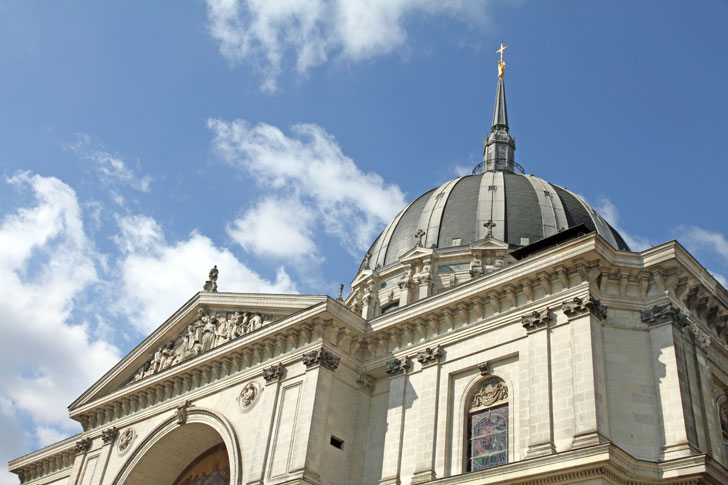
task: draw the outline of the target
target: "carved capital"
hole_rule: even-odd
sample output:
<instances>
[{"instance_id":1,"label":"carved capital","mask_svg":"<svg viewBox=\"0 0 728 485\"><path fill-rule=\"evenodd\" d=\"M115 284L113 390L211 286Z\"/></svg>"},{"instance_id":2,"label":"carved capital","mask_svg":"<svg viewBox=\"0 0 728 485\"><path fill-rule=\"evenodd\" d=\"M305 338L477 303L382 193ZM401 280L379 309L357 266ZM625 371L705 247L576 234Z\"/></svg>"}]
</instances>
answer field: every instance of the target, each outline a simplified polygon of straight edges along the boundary
<instances>
[{"instance_id":1,"label":"carved capital","mask_svg":"<svg viewBox=\"0 0 728 485\"><path fill-rule=\"evenodd\" d=\"M117 437L119 433L118 429L116 427L112 427L102 431L102 439L105 445L106 444L113 443Z\"/></svg>"},{"instance_id":2,"label":"carved capital","mask_svg":"<svg viewBox=\"0 0 728 485\"><path fill-rule=\"evenodd\" d=\"M191 401L187 400L177 407L176 413L177 423L180 425L186 424L187 420L188 413L188 409L191 405Z\"/></svg>"},{"instance_id":3,"label":"carved capital","mask_svg":"<svg viewBox=\"0 0 728 485\"><path fill-rule=\"evenodd\" d=\"M438 344L438 346L431 348L427 348L422 351L417 353L416 358L421 365L425 366L438 363L443 353L441 348Z\"/></svg>"},{"instance_id":4,"label":"carved capital","mask_svg":"<svg viewBox=\"0 0 728 485\"><path fill-rule=\"evenodd\" d=\"M562 302L562 310L567 317L571 318L585 314L590 313L600 320L604 320L606 317L606 307L597 299L593 295L589 294L587 297L583 298L576 297L571 300Z\"/></svg>"},{"instance_id":5,"label":"carved capital","mask_svg":"<svg viewBox=\"0 0 728 485\"><path fill-rule=\"evenodd\" d=\"M266 383L270 383L278 381L282 379L285 369L282 364L278 363L263 369L263 378L265 379Z\"/></svg>"},{"instance_id":6,"label":"carved capital","mask_svg":"<svg viewBox=\"0 0 728 485\"><path fill-rule=\"evenodd\" d=\"M641 311L641 321L651 326L669 322L681 328L688 326L688 319L682 311L671 303L666 303L662 305L656 305L649 309Z\"/></svg>"},{"instance_id":7,"label":"carved capital","mask_svg":"<svg viewBox=\"0 0 728 485\"><path fill-rule=\"evenodd\" d=\"M87 452L90 450L92 443L92 439L90 438L85 438L76 442L75 447L75 453L78 454L82 454Z\"/></svg>"},{"instance_id":8,"label":"carved capital","mask_svg":"<svg viewBox=\"0 0 728 485\"><path fill-rule=\"evenodd\" d=\"M371 395L374 389L374 385L375 379L371 376L365 373L359 373L356 380L356 389L361 390Z\"/></svg>"},{"instance_id":9,"label":"carved capital","mask_svg":"<svg viewBox=\"0 0 728 485\"><path fill-rule=\"evenodd\" d=\"M548 307L543 308L545 309L534 311L529 314L522 316L522 324L525 329L530 332L536 330L547 327L552 318Z\"/></svg>"},{"instance_id":10,"label":"carved capital","mask_svg":"<svg viewBox=\"0 0 728 485\"><path fill-rule=\"evenodd\" d=\"M406 358L401 360L396 358L391 360L386 363L386 372L390 377L394 377L406 373L409 367L409 362Z\"/></svg>"},{"instance_id":11,"label":"carved capital","mask_svg":"<svg viewBox=\"0 0 728 485\"><path fill-rule=\"evenodd\" d=\"M690 322L687 326L686 329L693 337L695 343L703 352L707 352L709 350L711 343L711 339L709 335L704 331L694 322Z\"/></svg>"},{"instance_id":12,"label":"carved capital","mask_svg":"<svg viewBox=\"0 0 728 485\"><path fill-rule=\"evenodd\" d=\"M309 369L318 366L322 366L332 371L334 371L340 364L341 358L322 348L302 354L303 356L303 364Z\"/></svg>"}]
</instances>

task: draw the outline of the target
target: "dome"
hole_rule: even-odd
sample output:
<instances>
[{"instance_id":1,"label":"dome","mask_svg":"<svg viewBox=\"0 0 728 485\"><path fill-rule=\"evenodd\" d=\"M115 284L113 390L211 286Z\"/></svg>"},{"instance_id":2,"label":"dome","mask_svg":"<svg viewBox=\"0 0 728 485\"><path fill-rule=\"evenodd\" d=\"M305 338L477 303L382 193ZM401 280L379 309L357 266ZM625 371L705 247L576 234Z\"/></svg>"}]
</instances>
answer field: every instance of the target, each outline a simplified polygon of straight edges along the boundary
<instances>
[{"instance_id":1,"label":"dome","mask_svg":"<svg viewBox=\"0 0 728 485\"><path fill-rule=\"evenodd\" d=\"M453 179L425 193L406 206L388 225L371 246L359 270L376 269L398 262L400 256L420 243L422 247L442 249L465 246L490 236L497 240L506 242L511 250L528 245L566 229L583 224L590 231L595 231L617 250L629 250L621 236L582 198L566 189L534 176L499 170L494 170Z\"/></svg>"},{"instance_id":2,"label":"dome","mask_svg":"<svg viewBox=\"0 0 728 485\"><path fill-rule=\"evenodd\" d=\"M590 232L595 231L617 250L629 250L622 237L588 204L576 194L532 175L526 175L514 157L516 146L509 129L503 73L504 65L499 65L499 76L491 128L484 141L483 161L471 175L451 180L415 199L394 218L371 246L358 271L386 267L399 261L400 257L416 246L444 251L448 248L462 248L488 237L507 244L509 251L526 246L564 230L582 225Z\"/></svg>"}]
</instances>

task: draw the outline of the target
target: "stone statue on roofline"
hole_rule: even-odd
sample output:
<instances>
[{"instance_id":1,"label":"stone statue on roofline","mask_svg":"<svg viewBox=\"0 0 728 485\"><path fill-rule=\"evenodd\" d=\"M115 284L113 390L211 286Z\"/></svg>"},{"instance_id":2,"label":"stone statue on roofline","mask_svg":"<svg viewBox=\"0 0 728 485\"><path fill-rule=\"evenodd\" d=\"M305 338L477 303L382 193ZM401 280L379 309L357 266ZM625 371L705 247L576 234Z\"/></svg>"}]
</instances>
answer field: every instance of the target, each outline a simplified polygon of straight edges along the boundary
<instances>
[{"instance_id":1,"label":"stone statue on roofline","mask_svg":"<svg viewBox=\"0 0 728 485\"><path fill-rule=\"evenodd\" d=\"M209 271L208 279L205 283L203 287L203 291L213 292L217 292L217 282L219 271L216 265Z\"/></svg>"}]
</instances>

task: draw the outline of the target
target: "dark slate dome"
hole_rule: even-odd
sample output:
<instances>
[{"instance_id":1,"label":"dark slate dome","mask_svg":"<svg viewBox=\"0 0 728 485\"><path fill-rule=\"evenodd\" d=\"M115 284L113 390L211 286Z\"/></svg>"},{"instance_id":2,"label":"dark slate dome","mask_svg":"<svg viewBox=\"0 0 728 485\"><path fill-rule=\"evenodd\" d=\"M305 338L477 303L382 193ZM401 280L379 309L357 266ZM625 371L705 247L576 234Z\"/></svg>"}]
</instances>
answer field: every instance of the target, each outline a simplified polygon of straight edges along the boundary
<instances>
[{"instance_id":1,"label":"dark slate dome","mask_svg":"<svg viewBox=\"0 0 728 485\"><path fill-rule=\"evenodd\" d=\"M509 131L503 75L505 64L501 62L492 126L484 142L482 172L449 181L415 199L394 218L372 245L359 270L374 269L392 264L419 242L424 247L441 249L467 246L490 235L495 239L508 243L511 249L526 246L563 230L584 224L589 231L595 231L617 250L629 250L622 237L588 204L576 194L532 175L525 175L514 159L515 141Z\"/></svg>"},{"instance_id":2,"label":"dark slate dome","mask_svg":"<svg viewBox=\"0 0 728 485\"><path fill-rule=\"evenodd\" d=\"M420 231L425 232L421 236L422 246L440 248L466 246L487 236L489 229L484 225L489 221L496 224L490 228L493 238L506 242L513 249L527 245L566 229L583 224L591 231L596 231L615 248L621 250L629 249L620 235L587 203L577 195L559 186L551 184L537 177L505 171L489 171L484 173L457 178L423 194L412 202L399 213L379 236L369 250L369 268L373 269L395 263L402 254L413 248L420 238L414 236Z\"/></svg>"}]
</instances>

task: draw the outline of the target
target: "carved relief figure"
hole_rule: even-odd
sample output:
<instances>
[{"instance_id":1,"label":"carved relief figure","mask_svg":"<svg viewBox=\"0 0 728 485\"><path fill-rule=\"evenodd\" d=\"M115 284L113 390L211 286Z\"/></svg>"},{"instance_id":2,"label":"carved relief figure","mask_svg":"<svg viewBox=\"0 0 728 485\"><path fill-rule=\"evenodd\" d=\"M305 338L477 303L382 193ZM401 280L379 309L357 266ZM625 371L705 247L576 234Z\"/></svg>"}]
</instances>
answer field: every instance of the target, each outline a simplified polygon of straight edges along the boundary
<instances>
[{"instance_id":1,"label":"carved relief figure","mask_svg":"<svg viewBox=\"0 0 728 485\"><path fill-rule=\"evenodd\" d=\"M508 389L504 382L497 378L493 378L486 381L479 390L473 397L471 405L471 409L489 406L494 403L508 399Z\"/></svg>"},{"instance_id":2,"label":"carved relief figure","mask_svg":"<svg viewBox=\"0 0 728 485\"><path fill-rule=\"evenodd\" d=\"M215 342L217 326L216 325L216 317L209 315L205 315L202 320L203 322L201 344L202 342L202 352L208 351L214 346Z\"/></svg>"}]
</instances>

